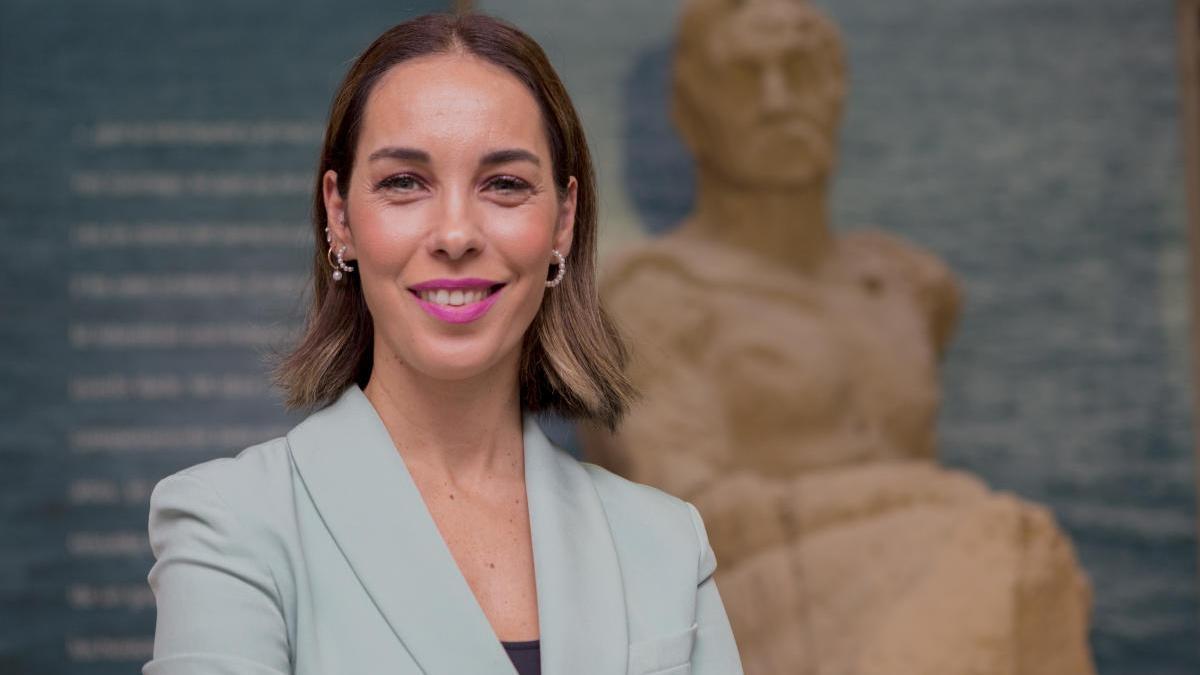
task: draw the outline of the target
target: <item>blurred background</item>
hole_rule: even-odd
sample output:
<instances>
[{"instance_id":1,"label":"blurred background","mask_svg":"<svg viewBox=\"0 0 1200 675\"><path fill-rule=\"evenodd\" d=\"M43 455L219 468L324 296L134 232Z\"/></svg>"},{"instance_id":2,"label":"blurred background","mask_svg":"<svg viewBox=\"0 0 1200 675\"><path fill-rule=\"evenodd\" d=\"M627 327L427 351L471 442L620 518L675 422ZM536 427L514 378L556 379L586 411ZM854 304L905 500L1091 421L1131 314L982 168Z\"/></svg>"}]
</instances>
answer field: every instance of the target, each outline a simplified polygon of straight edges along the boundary
<instances>
[{"instance_id":1,"label":"blurred background","mask_svg":"<svg viewBox=\"0 0 1200 675\"><path fill-rule=\"evenodd\" d=\"M144 579L152 562L145 531L148 491L165 474L284 433L294 422L267 385L263 356L285 348L302 318L310 239L307 217L316 156L331 95L350 62L381 30L413 15L452 8L448 2L84 1L0 0L0 227L3 231L0 364L0 673L128 673L151 656L155 601ZM1189 263L1175 5L1164 0L914 0L905 3L831 0L816 3L838 22L847 44L850 80L830 217L839 230L875 225L934 252L959 275L966 307L941 373L939 460L1050 508L1072 541L1095 588L1090 643L1100 673L1178 675L1200 672L1200 624L1192 405ZM679 5L674 1L511 0L475 3L477 9L512 20L539 40L566 82L585 124L600 176L602 256L675 227L695 198L691 160L668 120L670 52ZM579 446L569 424L556 423L553 435L575 453Z\"/></svg>"}]
</instances>

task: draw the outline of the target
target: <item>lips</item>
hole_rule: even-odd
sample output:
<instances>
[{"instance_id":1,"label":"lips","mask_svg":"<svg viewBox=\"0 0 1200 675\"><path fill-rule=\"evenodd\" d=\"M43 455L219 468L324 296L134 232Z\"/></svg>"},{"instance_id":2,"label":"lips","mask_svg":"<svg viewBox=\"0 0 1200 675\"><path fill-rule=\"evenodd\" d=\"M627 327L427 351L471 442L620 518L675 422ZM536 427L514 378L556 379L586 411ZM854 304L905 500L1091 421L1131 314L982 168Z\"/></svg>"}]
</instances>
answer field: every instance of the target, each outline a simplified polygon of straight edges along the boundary
<instances>
[{"instance_id":1,"label":"lips","mask_svg":"<svg viewBox=\"0 0 1200 675\"><path fill-rule=\"evenodd\" d=\"M414 294L422 300L444 306L461 306L479 302L501 288L504 284L496 284L488 287L447 288L447 287L413 290Z\"/></svg>"},{"instance_id":2,"label":"lips","mask_svg":"<svg viewBox=\"0 0 1200 675\"><path fill-rule=\"evenodd\" d=\"M484 315L496 302L506 283L485 279L471 278L459 279L434 279L411 286L409 289L421 307L434 318L451 323L464 323L476 320Z\"/></svg>"}]
</instances>

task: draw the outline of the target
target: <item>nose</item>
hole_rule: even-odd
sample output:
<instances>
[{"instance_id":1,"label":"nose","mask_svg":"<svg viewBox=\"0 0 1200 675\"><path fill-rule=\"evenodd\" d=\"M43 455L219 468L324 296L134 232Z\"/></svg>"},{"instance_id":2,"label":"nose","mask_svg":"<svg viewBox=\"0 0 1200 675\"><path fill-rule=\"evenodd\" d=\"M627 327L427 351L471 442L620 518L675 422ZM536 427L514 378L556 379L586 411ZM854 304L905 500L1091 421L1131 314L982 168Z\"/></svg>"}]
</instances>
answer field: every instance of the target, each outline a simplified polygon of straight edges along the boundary
<instances>
[{"instance_id":1,"label":"nose","mask_svg":"<svg viewBox=\"0 0 1200 675\"><path fill-rule=\"evenodd\" d=\"M778 62L769 62L762 67L761 74L761 96L762 110L765 115L771 117L789 112L794 107L795 97L781 66Z\"/></svg>"},{"instance_id":2,"label":"nose","mask_svg":"<svg viewBox=\"0 0 1200 675\"><path fill-rule=\"evenodd\" d=\"M471 200L451 195L443 199L444 205L434 217L434 222L427 240L428 252L434 257L448 262L466 259L476 256L482 251L484 244L478 220L480 216L477 209L472 208Z\"/></svg>"},{"instance_id":3,"label":"nose","mask_svg":"<svg viewBox=\"0 0 1200 675\"><path fill-rule=\"evenodd\" d=\"M752 0L735 15L731 24L733 42L743 58L755 65L757 71L759 104L762 114L768 118L785 117L797 107L802 93L796 89L804 83L792 81L788 71L804 64L814 56L817 34L820 28L817 17L813 11L788 0Z\"/></svg>"}]
</instances>

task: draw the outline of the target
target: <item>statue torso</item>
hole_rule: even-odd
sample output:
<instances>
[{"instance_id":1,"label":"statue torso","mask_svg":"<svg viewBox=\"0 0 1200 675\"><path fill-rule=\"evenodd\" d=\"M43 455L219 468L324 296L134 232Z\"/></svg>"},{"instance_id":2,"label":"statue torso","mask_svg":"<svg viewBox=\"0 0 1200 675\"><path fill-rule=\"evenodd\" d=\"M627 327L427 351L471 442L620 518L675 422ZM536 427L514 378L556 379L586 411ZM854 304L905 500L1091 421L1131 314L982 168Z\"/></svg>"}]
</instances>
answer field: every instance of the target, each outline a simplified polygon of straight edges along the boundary
<instances>
[{"instance_id":1,"label":"statue torso","mask_svg":"<svg viewBox=\"0 0 1200 675\"><path fill-rule=\"evenodd\" d=\"M932 456L938 399L936 342L931 333L923 278L896 240L881 234L842 236L833 255L815 273L806 275L776 266L753 255L686 236L666 237L616 260L603 279L602 292L606 305L629 336L634 350L633 376L637 385L650 392L665 387L712 387L695 423L728 438L705 446L726 448L724 457L709 457L723 465L757 469L765 473L796 473L807 469L875 458ZM648 406L662 405L672 397L648 396Z\"/></svg>"}]
</instances>

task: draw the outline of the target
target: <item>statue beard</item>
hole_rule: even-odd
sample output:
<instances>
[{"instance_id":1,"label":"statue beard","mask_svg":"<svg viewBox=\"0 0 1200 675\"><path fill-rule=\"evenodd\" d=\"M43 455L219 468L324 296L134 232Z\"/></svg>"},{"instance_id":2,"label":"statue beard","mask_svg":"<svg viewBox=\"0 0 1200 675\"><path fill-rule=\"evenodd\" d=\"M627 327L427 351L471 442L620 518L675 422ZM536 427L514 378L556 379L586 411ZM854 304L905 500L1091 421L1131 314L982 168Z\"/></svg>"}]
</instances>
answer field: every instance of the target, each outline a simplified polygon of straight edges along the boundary
<instances>
[{"instance_id":1,"label":"statue beard","mask_svg":"<svg viewBox=\"0 0 1200 675\"><path fill-rule=\"evenodd\" d=\"M715 168L728 179L750 188L798 188L810 185L826 177L833 168L834 148L830 134L809 120L794 117L786 121L766 123L757 127L726 148L723 163L718 159Z\"/></svg>"}]
</instances>

